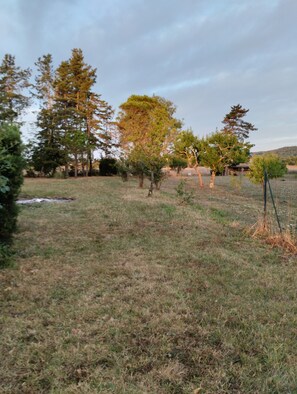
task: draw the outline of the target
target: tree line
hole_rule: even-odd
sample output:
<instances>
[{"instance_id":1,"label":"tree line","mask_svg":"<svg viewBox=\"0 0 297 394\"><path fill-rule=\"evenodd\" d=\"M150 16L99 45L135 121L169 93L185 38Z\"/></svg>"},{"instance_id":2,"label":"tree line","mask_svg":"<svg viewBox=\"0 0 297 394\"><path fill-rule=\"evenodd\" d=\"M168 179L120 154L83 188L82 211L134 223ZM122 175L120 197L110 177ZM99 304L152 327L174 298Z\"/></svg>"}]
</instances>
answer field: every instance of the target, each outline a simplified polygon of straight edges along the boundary
<instances>
[{"instance_id":1,"label":"tree line","mask_svg":"<svg viewBox=\"0 0 297 394\"><path fill-rule=\"evenodd\" d=\"M225 172L228 167L249 160L250 150L253 145L248 142L249 133L256 130L254 125L244 120L248 110L239 105L232 106L230 112L224 116L222 129L202 138L195 135L191 129L183 130L181 121L174 117L176 109L173 103L161 97L155 96L151 97L134 95L121 105L118 120L120 143L123 153L123 159L120 167L123 175L134 171L139 177L139 186L142 187L144 175L148 175L158 185L162 176L162 168L166 165L179 171L186 166L195 168L199 179L199 185L203 187L203 180L200 170L201 165L211 168L210 187L213 187L216 174Z\"/></svg>"},{"instance_id":2,"label":"tree line","mask_svg":"<svg viewBox=\"0 0 297 394\"><path fill-rule=\"evenodd\" d=\"M67 176L70 162L74 164L75 175L77 175L79 163L85 174L92 172L93 152L99 148L108 154L112 148L113 123L114 110L94 89L97 76L97 70L86 63L81 49L73 49L70 58L61 62L58 67L54 69L52 55L48 54L41 57L36 61L36 75L34 81L29 81L32 74L32 69L22 69L16 65L14 56L6 53L0 67L0 121L9 124L21 124L21 116L30 105L34 104L38 106L35 135L27 148L27 158L36 170L46 175L53 175L59 166L64 166Z\"/></svg>"},{"instance_id":3,"label":"tree line","mask_svg":"<svg viewBox=\"0 0 297 394\"><path fill-rule=\"evenodd\" d=\"M69 173L70 166L72 166L76 177L79 170L84 175L92 175L94 152L100 149L104 157L110 157L116 148L119 158L116 169L125 177L128 172L139 175L139 185L142 186L144 177L149 176L158 185L162 176L162 168L166 165L179 169L187 165L195 167L202 187L202 178L198 167L204 165L210 168L212 172L211 186L213 185L215 174L222 172L226 167L248 160L251 145L247 140L250 132L256 130L254 125L244 120L248 110L239 105L232 106L230 112L224 117L222 129L204 138L199 138L190 130L184 130L182 122L175 117L176 107L172 102L159 96L132 95L121 106L116 120L114 110L95 89L97 70L85 62L82 49L72 49L71 57L67 60L63 60L55 70L52 55L44 55L35 62L36 71L34 81L30 81L33 72L30 68L22 69L16 65L14 56L6 54L0 67L0 121L6 124L21 124L21 115L33 103L38 106L35 128L35 136L26 147L26 159L30 166L36 171L48 176L53 176L59 167L63 167L65 176Z\"/></svg>"}]
</instances>

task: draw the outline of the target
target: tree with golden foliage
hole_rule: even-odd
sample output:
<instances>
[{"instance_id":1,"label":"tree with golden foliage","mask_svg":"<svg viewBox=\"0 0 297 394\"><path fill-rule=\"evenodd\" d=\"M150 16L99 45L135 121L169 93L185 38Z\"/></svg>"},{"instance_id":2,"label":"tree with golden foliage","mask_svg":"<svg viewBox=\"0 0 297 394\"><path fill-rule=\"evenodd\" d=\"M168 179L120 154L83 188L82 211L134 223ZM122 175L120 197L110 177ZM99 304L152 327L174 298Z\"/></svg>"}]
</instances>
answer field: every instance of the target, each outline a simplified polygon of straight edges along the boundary
<instances>
[{"instance_id":1,"label":"tree with golden foliage","mask_svg":"<svg viewBox=\"0 0 297 394\"><path fill-rule=\"evenodd\" d=\"M181 127L181 121L175 118L174 115L176 108L172 102L159 96L131 95L127 101L120 106L121 111L118 120L118 124L120 135L120 144L125 156L132 164L139 177L139 186L143 187L144 176L149 175L152 179L158 175L165 163L165 156L170 150L176 135Z\"/></svg>"}]
</instances>

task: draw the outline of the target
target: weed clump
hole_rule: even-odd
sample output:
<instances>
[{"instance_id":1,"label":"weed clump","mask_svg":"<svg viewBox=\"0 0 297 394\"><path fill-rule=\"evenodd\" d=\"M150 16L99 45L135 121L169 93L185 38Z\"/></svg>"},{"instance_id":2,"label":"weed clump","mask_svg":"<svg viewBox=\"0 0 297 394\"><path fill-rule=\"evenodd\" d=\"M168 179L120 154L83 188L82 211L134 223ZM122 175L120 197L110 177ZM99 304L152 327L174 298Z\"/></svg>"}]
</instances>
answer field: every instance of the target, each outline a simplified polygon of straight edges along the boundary
<instances>
[{"instance_id":1,"label":"weed clump","mask_svg":"<svg viewBox=\"0 0 297 394\"><path fill-rule=\"evenodd\" d=\"M279 247L291 254L297 255L297 239L295 235L291 231L286 229L280 233L276 233L271 222L267 220L265 221L262 217L247 231L253 238L257 238L264 239L266 242L274 247Z\"/></svg>"},{"instance_id":2,"label":"weed clump","mask_svg":"<svg viewBox=\"0 0 297 394\"><path fill-rule=\"evenodd\" d=\"M193 204L194 194L192 190L190 191L187 190L187 181L185 180L181 180L175 190L176 190L180 205L189 204Z\"/></svg>"}]
</instances>

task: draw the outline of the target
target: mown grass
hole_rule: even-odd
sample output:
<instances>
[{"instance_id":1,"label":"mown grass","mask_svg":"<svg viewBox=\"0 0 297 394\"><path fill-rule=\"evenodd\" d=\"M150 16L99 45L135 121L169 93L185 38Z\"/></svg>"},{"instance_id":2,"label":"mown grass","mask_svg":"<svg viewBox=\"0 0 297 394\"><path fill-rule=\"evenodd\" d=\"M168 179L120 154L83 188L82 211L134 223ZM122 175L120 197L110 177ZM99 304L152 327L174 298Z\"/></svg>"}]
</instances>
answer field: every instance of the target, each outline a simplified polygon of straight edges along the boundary
<instances>
[{"instance_id":1,"label":"mown grass","mask_svg":"<svg viewBox=\"0 0 297 394\"><path fill-rule=\"evenodd\" d=\"M297 266L295 257L284 256L282 252L246 235L243 230L261 211L261 190L238 190L221 178L213 191L195 189L195 199L192 205L180 205L175 190L179 179L170 178L163 184L163 189L152 198L146 198L147 190L138 190L135 182L123 183L117 178L94 178L74 180L26 180L22 194L31 197L71 197L76 199L70 203L25 206L21 208L15 245L17 250L16 268L0 271L1 314L0 319L1 338L0 393L192 393L199 388L204 393L297 393L297 344L296 340L297 304L296 284Z\"/></svg>"}]
</instances>

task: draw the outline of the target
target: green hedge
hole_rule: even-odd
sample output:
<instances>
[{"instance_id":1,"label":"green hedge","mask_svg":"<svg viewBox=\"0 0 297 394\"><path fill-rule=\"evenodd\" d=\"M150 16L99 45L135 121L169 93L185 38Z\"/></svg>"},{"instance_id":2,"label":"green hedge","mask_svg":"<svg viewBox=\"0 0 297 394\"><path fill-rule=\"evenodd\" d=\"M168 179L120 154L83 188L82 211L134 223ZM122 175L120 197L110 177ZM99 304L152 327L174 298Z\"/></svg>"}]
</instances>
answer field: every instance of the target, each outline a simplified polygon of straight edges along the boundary
<instances>
[{"instance_id":1,"label":"green hedge","mask_svg":"<svg viewBox=\"0 0 297 394\"><path fill-rule=\"evenodd\" d=\"M18 212L18 208L16 202L23 180L22 171L24 167L24 161L22 157L22 145L18 126L2 124L4 125L0 125L0 265L4 265L6 257L9 255L9 247L11 243L13 233L15 232Z\"/></svg>"}]
</instances>

